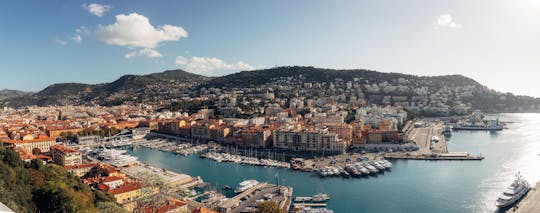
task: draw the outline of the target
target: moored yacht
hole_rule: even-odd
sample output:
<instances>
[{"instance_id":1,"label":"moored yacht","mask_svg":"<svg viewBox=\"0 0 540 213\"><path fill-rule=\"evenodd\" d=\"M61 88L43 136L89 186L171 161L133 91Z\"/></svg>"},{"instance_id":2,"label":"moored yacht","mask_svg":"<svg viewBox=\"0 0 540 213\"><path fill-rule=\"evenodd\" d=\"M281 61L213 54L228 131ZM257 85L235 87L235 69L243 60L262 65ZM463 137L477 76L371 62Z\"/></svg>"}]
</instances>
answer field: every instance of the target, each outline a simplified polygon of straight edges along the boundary
<instances>
[{"instance_id":1,"label":"moored yacht","mask_svg":"<svg viewBox=\"0 0 540 213\"><path fill-rule=\"evenodd\" d=\"M523 197L530 189L530 185L529 184L526 180L522 178L519 172L516 176L516 180L500 195L496 202L496 206L500 208L503 208L508 207L512 205L517 201Z\"/></svg>"},{"instance_id":2,"label":"moored yacht","mask_svg":"<svg viewBox=\"0 0 540 213\"><path fill-rule=\"evenodd\" d=\"M238 194L243 192L257 185L259 182L255 180L246 180L239 183L239 184L234 191L234 192Z\"/></svg>"},{"instance_id":3,"label":"moored yacht","mask_svg":"<svg viewBox=\"0 0 540 213\"><path fill-rule=\"evenodd\" d=\"M329 195L328 194L320 193L318 194L317 194L312 197L312 201L315 202L324 202L330 199Z\"/></svg>"}]
</instances>

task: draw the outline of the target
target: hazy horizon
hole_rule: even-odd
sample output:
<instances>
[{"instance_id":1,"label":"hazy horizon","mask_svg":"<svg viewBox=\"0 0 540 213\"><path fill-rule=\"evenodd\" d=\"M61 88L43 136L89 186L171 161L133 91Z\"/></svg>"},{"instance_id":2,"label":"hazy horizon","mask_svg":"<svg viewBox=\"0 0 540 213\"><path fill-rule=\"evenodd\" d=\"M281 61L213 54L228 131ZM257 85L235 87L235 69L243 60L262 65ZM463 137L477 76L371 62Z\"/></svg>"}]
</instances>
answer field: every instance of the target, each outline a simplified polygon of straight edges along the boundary
<instances>
[{"instance_id":1,"label":"hazy horizon","mask_svg":"<svg viewBox=\"0 0 540 213\"><path fill-rule=\"evenodd\" d=\"M540 61L536 57L540 44L540 2L532 0L515 1L489 0L469 1L423 1L419 0L404 2L380 1L344 1L339 3L320 1L288 1L254 2L245 0L223 2L203 1L163 1L158 3L141 1L128 2L98 1L39 2L31 4L19 4L15 2L0 2L0 19L4 32L0 37L0 43L5 51L0 52L1 88L36 92L51 84L71 82L92 84L110 82L125 74L148 74L177 68L208 76L221 76L239 71L293 65L321 67L333 69L362 69L427 76L461 74L498 91L540 97L540 86L535 78L540 67Z\"/></svg>"}]
</instances>

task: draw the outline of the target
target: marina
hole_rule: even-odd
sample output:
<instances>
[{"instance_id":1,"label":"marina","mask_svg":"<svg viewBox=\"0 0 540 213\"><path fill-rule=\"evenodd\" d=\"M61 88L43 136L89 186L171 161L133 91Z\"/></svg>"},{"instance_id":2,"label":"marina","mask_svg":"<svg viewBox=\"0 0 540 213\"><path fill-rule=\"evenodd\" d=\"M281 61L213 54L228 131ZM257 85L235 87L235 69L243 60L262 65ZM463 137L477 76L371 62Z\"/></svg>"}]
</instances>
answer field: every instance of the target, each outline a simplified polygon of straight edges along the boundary
<instances>
[{"instance_id":1,"label":"marina","mask_svg":"<svg viewBox=\"0 0 540 213\"><path fill-rule=\"evenodd\" d=\"M338 212L353 212L358 209L369 212L398 212L406 211L429 212L443 212L449 209L459 212L484 212L497 210L495 202L499 195L514 178L517 167L529 182L537 182L540 178L536 165L540 164L538 153L524 155L519 150L525 148L535 150L540 149L540 144L536 143L535 138L540 137L536 130L540 126L538 114L501 114L501 119L516 122L509 124L510 128L504 132L462 131L453 132L451 141L447 143L449 152L455 151L482 154L484 161L433 161L392 159L385 156L392 164L391 172L386 172L359 178L321 178L319 174L312 172L298 172L291 169L272 167L249 166L244 164L222 163L207 159L202 159L195 155L180 157L173 153L141 147L135 151L130 149L128 153L139 157L140 161L146 162L175 171L201 177L216 189L222 189L225 185L236 187L241 180L254 179L260 182L275 183L275 176L278 172L280 185L293 186L295 195L312 195L323 192L329 195L332 199L326 202L328 208ZM323 161L305 160L306 166L317 162L327 166L331 159L324 159ZM235 197L233 190L224 191L225 197ZM382 205L382 200L394 200L390 205ZM365 155L375 157L372 152ZM347 161L344 156L338 160ZM420 196L409 196L414 193Z\"/></svg>"},{"instance_id":2,"label":"marina","mask_svg":"<svg viewBox=\"0 0 540 213\"><path fill-rule=\"evenodd\" d=\"M282 162L274 160L268 159L261 159L253 157L249 157L238 155L231 154L227 153L209 152L200 155L201 158L205 158L213 160L217 162L228 162L244 164L256 166L274 167L289 168L290 168L290 164L286 162Z\"/></svg>"},{"instance_id":3,"label":"marina","mask_svg":"<svg viewBox=\"0 0 540 213\"><path fill-rule=\"evenodd\" d=\"M202 152L208 150L208 145L206 144L197 145L189 143L183 143L175 141L172 141L168 139L156 138L158 139L146 140L134 144L142 146L163 151L167 151L177 153L178 155L185 156L194 154Z\"/></svg>"}]
</instances>

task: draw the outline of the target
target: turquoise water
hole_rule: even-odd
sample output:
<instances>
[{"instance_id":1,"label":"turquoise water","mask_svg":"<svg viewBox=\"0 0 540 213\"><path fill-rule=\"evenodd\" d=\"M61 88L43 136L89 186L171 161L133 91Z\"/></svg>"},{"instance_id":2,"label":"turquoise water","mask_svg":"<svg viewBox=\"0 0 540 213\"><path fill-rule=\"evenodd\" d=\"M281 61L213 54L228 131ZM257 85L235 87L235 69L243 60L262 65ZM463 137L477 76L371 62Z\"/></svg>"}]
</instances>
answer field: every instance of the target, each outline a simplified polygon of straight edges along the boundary
<instances>
[{"instance_id":1,"label":"turquoise water","mask_svg":"<svg viewBox=\"0 0 540 213\"><path fill-rule=\"evenodd\" d=\"M194 156L180 157L170 153L144 148L129 152L140 157L141 161L179 172L201 177L218 189L225 185L234 187L245 178L275 183L274 174L279 173L280 184L293 186L295 196L306 196L321 192L328 193L332 198L327 205L336 212L492 212L496 210L494 203L498 195L512 180L515 173L520 171L526 179L534 183L540 180L540 141L540 114L502 114L497 116L502 120L517 122L508 125L509 129L495 133L462 131L454 133L448 144L449 151L464 151L485 156L484 161L427 161L401 160L393 161L392 171L376 176L365 178L320 178L314 173L305 173L282 169L258 167L227 163L219 163Z\"/></svg>"}]
</instances>

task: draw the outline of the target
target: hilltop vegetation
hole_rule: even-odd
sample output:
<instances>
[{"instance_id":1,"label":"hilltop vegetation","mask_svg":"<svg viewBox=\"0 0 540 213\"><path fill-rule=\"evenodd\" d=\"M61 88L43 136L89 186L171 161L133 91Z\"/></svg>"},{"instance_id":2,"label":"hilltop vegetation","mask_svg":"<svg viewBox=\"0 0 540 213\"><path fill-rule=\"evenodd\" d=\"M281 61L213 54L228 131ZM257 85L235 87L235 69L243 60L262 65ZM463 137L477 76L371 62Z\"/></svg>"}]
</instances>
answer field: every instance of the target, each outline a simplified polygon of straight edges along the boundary
<instances>
[{"instance_id":1,"label":"hilltop vegetation","mask_svg":"<svg viewBox=\"0 0 540 213\"><path fill-rule=\"evenodd\" d=\"M264 70L248 71L244 71L212 79L206 83L202 84L201 87L214 87L218 88L225 87L253 87L267 83L276 78L296 76L302 75L306 81L315 82L329 82L339 78L345 81L351 81L355 78L360 78L366 80L371 83L388 81L386 82L391 82L399 78L410 79L426 83L431 82L435 85L442 86L454 86L481 85L472 79L458 75L453 75L429 77L423 77L412 75L397 73L387 73L361 69L355 69L341 70L296 66L289 67L278 67Z\"/></svg>"},{"instance_id":2,"label":"hilltop vegetation","mask_svg":"<svg viewBox=\"0 0 540 213\"><path fill-rule=\"evenodd\" d=\"M286 87L291 86L287 79L299 78L303 82L330 84L342 84L346 82L357 82L361 84L361 89L352 93L359 97L365 97L368 104L381 104L384 96L399 96L409 102L422 97L414 96L429 96L433 94L438 95L443 92L444 98L448 100L447 104L464 103L475 109L479 109L488 112L535 112L540 110L540 99L526 96L516 96L510 93L503 93L492 90L470 78L459 75L431 76L420 76L396 73L387 73L361 69L339 70L297 66L290 66L251 71L244 71L220 77L207 77L180 70L172 70L146 75L125 75L110 83L91 85L87 84L69 83L52 85L33 95L26 95L0 100L0 106L5 105L15 107L33 105L43 106L48 105L63 105L67 104L80 105L102 105L107 106L124 104L155 103L189 102L198 97L209 93L205 90L212 88L225 91L230 89L243 90L247 88L262 89L261 86L272 84L281 84ZM384 85L406 87L403 91L399 89L385 90ZM289 98L287 94L279 93L278 98ZM370 90L369 86L382 87L378 90ZM304 88L316 94L316 88ZM417 93L416 88L426 92L423 94Z\"/></svg>"},{"instance_id":3,"label":"hilltop vegetation","mask_svg":"<svg viewBox=\"0 0 540 213\"><path fill-rule=\"evenodd\" d=\"M18 153L11 149L5 149L0 144L0 201L16 212L22 213L25 212L97 212L101 210L96 206L107 206L114 205L114 198L108 194L100 191L93 190L87 185L83 184L79 178L74 176L63 168L63 167L51 164L43 165L42 160L34 160L30 163L23 163L19 157Z\"/></svg>"}]
</instances>

